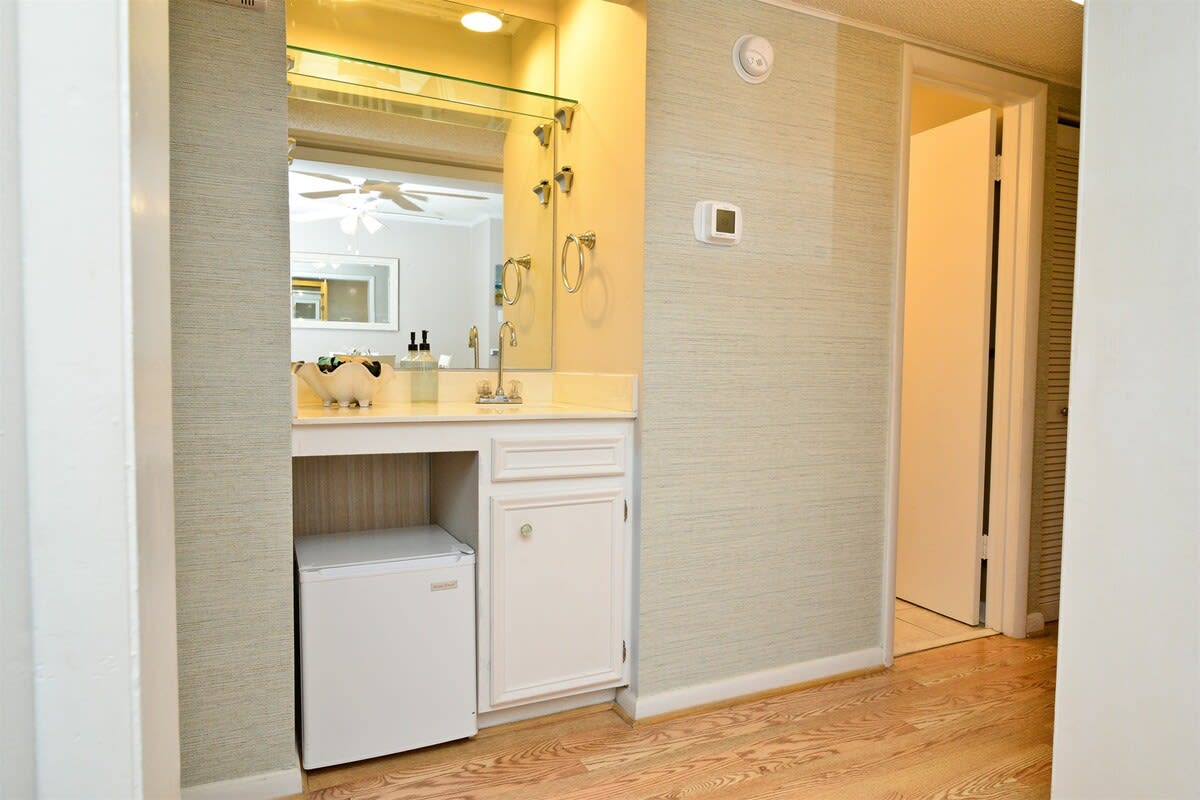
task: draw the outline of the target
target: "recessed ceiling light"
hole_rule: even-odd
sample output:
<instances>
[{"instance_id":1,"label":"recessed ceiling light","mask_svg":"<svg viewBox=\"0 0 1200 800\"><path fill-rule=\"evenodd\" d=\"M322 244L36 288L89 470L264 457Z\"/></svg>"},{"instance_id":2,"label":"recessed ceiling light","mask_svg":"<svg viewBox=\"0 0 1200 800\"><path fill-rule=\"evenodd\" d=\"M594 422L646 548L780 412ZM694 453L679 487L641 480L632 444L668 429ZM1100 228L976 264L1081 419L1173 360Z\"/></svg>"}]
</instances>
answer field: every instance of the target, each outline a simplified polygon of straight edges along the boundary
<instances>
[{"instance_id":1,"label":"recessed ceiling light","mask_svg":"<svg viewBox=\"0 0 1200 800\"><path fill-rule=\"evenodd\" d=\"M497 15L482 11L476 11L465 14L461 19L461 24L465 27L472 31L485 33L494 32L500 29L502 25L501 19Z\"/></svg>"}]
</instances>

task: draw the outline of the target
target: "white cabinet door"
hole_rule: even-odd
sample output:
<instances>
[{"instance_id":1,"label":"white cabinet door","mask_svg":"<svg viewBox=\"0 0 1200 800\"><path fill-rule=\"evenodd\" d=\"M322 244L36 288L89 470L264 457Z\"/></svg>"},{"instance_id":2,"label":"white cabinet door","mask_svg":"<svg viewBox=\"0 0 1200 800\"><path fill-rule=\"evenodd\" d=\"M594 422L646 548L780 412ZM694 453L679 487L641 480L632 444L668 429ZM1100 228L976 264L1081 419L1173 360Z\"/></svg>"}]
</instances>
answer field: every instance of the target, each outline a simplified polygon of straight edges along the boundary
<instances>
[{"instance_id":1,"label":"white cabinet door","mask_svg":"<svg viewBox=\"0 0 1200 800\"><path fill-rule=\"evenodd\" d=\"M492 534L491 705L496 706L571 694L579 691L617 685L623 681L623 631L625 580L624 492L619 488L531 496L492 498Z\"/></svg>"}]
</instances>

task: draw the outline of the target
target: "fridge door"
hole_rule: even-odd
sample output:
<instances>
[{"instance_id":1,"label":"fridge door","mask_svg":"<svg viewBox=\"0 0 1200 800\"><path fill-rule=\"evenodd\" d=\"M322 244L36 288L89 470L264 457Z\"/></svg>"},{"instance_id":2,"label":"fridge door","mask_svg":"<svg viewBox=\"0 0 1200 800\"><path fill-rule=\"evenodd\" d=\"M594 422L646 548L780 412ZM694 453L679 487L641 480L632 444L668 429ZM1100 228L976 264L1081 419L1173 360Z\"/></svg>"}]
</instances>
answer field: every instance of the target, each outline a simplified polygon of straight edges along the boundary
<instances>
[{"instance_id":1,"label":"fridge door","mask_svg":"<svg viewBox=\"0 0 1200 800\"><path fill-rule=\"evenodd\" d=\"M363 575L341 580L313 580L300 585L302 760L307 769L365 759L471 736L476 733L474 564L425 568L415 560L406 571Z\"/></svg>"}]
</instances>

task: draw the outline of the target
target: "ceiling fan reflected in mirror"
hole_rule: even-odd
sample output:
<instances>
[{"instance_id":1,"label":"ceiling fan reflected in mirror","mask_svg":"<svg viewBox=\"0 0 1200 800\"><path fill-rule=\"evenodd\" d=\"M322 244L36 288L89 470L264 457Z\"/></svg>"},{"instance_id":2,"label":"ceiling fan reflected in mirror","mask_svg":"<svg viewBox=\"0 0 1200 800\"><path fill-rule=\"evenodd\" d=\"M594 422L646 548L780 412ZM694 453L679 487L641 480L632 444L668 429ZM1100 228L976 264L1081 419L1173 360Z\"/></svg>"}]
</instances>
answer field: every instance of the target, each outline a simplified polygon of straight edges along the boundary
<instances>
[{"instance_id":1,"label":"ceiling fan reflected in mirror","mask_svg":"<svg viewBox=\"0 0 1200 800\"><path fill-rule=\"evenodd\" d=\"M342 189L333 191L302 193L304 197L335 198L339 202L326 204L323 208L292 215L292 222L309 222L340 218L339 227L345 235L355 235L360 225L372 235L386 226L371 212L376 211L381 202L379 191L363 191L364 178L349 178L344 180L353 188L349 191Z\"/></svg>"},{"instance_id":2,"label":"ceiling fan reflected in mirror","mask_svg":"<svg viewBox=\"0 0 1200 800\"><path fill-rule=\"evenodd\" d=\"M415 212L424 212L425 208L417 203L428 201L430 196L437 196L475 200L484 200L488 198L475 194L468 194L425 189L404 189L407 184L381 180L370 180L360 177L346 177L329 174L302 172L300 174L353 187L354 192L373 195L377 199L389 201L403 209ZM304 192L300 193L303 197L316 200L349 194L347 189L331 189L320 191Z\"/></svg>"}]
</instances>

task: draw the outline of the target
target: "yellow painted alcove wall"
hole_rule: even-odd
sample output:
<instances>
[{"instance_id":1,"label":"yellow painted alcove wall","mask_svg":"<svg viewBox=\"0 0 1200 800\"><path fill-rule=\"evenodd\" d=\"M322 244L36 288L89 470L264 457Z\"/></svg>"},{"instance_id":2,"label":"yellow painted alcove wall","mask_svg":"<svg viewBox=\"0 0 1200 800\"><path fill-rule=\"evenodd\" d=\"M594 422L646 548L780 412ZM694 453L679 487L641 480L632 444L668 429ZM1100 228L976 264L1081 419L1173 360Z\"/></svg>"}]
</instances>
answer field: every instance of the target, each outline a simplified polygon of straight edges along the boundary
<instances>
[{"instance_id":1,"label":"yellow painted alcove wall","mask_svg":"<svg viewBox=\"0 0 1200 800\"><path fill-rule=\"evenodd\" d=\"M584 283L577 294L567 294L556 274L555 366L560 371L640 373L642 364L644 219L645 215L646 32L645 0L624 5L603 0L558 0L559 92L581 102L571 131L562 134L558 151L561 164L571 165L577 177L571 194L559 196L557 243L554 255L556 272L565 235L595 230L597 247L588 254ZM572 278L577 259L573 248L568 257Z\"/></svg>"}]
</instances>

